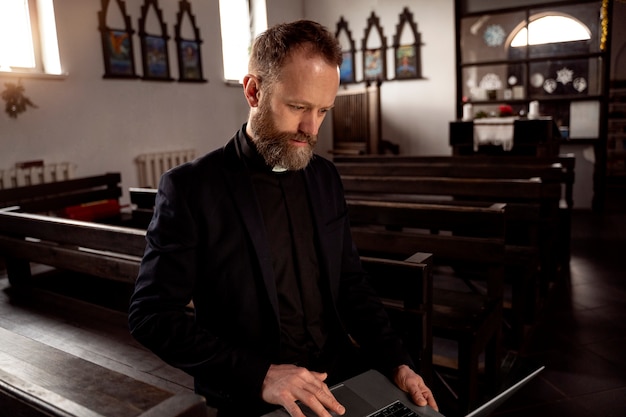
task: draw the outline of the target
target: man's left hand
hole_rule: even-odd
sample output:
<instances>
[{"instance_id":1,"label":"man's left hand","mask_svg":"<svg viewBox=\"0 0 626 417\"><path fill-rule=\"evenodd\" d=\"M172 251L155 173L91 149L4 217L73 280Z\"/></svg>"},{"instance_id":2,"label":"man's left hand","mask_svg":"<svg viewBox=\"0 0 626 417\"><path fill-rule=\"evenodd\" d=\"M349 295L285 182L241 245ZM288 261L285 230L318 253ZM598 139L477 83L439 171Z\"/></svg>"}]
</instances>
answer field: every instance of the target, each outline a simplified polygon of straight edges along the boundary
<instances>
[{"instance_id":1,"label":"man's left hand","mask_svg":"<svg viewBox=\"0 0 626 417\"><path fill-rule=\"evenodd\" d=\"M413 402L419 406L424 406L428 405L438 411L438 406L430 389L426 385L423 378L406 365L402 365L394 370L394 382L399 388L409 394Z\"/></svg>"}]
</instances>

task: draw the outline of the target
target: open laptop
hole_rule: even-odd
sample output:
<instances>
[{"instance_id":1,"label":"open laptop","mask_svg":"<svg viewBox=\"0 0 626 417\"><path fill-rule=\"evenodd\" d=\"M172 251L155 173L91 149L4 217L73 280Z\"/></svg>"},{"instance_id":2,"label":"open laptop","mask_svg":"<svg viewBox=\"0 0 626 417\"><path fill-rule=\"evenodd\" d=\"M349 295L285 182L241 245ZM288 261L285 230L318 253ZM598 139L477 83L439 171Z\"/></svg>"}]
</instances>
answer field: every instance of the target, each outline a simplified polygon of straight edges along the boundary
<instances>
[{"instance_id":1,"label":"open laptop","mask_svg":"<svg viewBox=\"0 0 626 417\"><path fill-rule=\"evenodd\" d=\"M374 370L370 370L332 387L331 390L339 402L346 407L346 412L342 417L372 417L394 415L381 413L382 410L392 407L401 408L405 407L411 410L416 414L397 414L402 415L425 417L443 417L442 414L427 406L421 407L413 404L408 395L397 387L382 374ZM493 413L493 411L545 368L542 366L464 417L485 417ZM281 408L262 417L289 417L288 413ZM306 407L301 405L302 410L307 417L316 417L315 413ZM336 416L335 412L330 415Z\"/></svg>"}]
</instances>

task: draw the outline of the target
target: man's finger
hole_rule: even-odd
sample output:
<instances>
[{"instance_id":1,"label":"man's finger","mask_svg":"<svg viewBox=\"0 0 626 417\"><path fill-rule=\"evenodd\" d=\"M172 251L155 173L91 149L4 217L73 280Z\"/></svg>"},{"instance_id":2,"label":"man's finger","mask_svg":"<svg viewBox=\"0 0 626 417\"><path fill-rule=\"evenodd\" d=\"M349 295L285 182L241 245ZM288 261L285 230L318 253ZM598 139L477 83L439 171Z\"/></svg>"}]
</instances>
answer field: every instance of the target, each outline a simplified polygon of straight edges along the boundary
<instances>
[{"instance_id":1,"label":"man's finger","mask_svg":"<svg viewBox=\"0 0 626 417\"><path fill-rule=\"evenodd\" d=\"M296 402L289 402L291 403L283 404L283 406L287 412L291 417L306 417Z\"/></svg>"},{"instance_id":2,"label":"man's finger","mask_svg":"<svg viewBox=\"0 0 626 417\"><path fill-rule=\"evenodd\" d=\"M313 411L319 416L329 416L328 410L340 415L345 414L345 407L338 402L326 384L322 383L321 386L310 385L306 387L309 391L304 393L300 401Z\"/></svg>"}]
</instances>

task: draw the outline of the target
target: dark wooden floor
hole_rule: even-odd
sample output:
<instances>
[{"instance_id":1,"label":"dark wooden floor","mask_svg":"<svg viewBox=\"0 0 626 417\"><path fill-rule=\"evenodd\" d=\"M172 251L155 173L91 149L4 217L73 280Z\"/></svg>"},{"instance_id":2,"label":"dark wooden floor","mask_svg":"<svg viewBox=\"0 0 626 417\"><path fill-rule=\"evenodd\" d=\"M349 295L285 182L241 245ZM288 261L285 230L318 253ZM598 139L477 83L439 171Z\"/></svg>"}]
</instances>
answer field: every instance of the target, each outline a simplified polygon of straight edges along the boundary
<instances>
[{"instance_id":1,"label":"dark wooden floor","mask_svg":"<svg viewBox=\"0 0 626 417\"><path fill-rule=\"evenodd\" d=\"M499 409L495 414L500 417L537 416L620 416L626 416L626 292L624 265L626 258L626 214L601 216L586 212L576 212L573 219L571 272L568 280L552 294L549 307L531 335L531 341L522 352L513 357L513 365L504 383L512 383L523 374L538 365L546 365L546 370ZM84 358L132 377L175 392L192 390L192 381L189 376L165 364L133 340L127 329L125 310L131 287L67 274L45 273L39 277L39 287L27 293L14 291L0 270L0 327L7 329ZM445 411L446 398L443 393L438 399ZM49 291L53 288L62 290L63 295ZM456 417L450 412L447 417Z\"/></svg>"},{"instance_id":2,"label":"dark wooden floor","mask_svg":"<svg viewBox=\"0 0 626 417\"><path fill-rule=\"evenodd\" d=\"M586 212L576 212L573 219L571 272L568 281L554 292L547 311L543 315L542 320L533 333L531 341L519 361L527 366L546 365L546 370L499 409L496 415L500 417L541 416L585 417L589 416L622 417L626 415L626 214L609 214L602 216Z\"/></svg>"}]
</instances>

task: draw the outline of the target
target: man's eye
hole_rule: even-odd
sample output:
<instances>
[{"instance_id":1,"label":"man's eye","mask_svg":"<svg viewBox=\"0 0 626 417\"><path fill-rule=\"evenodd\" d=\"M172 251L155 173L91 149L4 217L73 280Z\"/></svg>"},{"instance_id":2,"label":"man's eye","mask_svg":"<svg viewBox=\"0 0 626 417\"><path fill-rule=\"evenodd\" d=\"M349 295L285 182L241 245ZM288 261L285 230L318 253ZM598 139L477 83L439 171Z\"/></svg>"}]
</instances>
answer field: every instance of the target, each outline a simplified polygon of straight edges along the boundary
<instances>
[{"instance_id":1,"label":"man's eye","mask_svg":"<svg viewBox=\"0 0 626 417\"><path fill-rule=\"evenodd\" d=\"M304 106L295 105L291 105L291 108L295 110L303 110L304 108Z\"/></svg>"}]
</instances>

